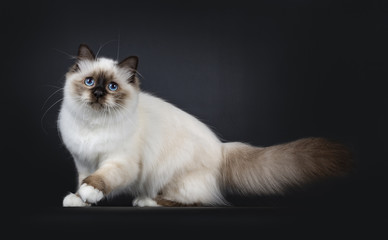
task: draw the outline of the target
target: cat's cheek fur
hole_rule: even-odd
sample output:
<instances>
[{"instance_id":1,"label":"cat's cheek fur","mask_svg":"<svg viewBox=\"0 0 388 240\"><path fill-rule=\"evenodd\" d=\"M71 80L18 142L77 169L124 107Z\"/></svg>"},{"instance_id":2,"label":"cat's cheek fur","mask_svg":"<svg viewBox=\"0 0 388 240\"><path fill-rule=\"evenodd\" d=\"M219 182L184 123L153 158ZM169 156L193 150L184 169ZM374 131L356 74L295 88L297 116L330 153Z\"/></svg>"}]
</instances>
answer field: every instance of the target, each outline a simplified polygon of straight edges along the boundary
<instances>
[{"instance_id":1,"label":"cat's cheek fur","mask_svg":"<svg viewBox=\"0 0 388 240\"><path fill-rule=\"evenodd\" d=\"M104 196L103 192L85 183L83 183L80 187L78 191L78 193L83 201L87 203L96 203L101 200Z\"/></svg>"}]
</instances>

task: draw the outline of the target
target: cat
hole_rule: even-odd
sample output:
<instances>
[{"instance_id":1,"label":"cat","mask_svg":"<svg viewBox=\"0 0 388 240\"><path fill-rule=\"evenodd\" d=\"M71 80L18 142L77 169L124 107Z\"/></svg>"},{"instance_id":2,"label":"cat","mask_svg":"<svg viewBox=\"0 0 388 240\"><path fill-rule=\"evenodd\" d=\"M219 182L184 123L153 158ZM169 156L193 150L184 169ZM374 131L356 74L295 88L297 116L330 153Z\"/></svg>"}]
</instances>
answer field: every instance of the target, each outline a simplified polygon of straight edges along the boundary
<instances>
[{"instance_id":1,"label":"cat","mask_svg":"<svg viewBox=\"0 0 388 240\"><path fill-rule=\"evenodd\" d=\"M191 115L163 100L140 90L140 82L137 75L138 57L130 56L119 62L103 57L97 57L87 45L81 44L78 50L77 60L67 73L64 89L64 96L58 119L58 125L63 142L73 157L78 174L78 189L76 193L69 193L63 200L63 206L91 206L106 197L113 197L122 193L131 193L134 197L133 206L193 206L224 205L229 203L225 200L225 193L248 194L279 194L287 190L290 186L303 184L323 177L340 175L347 172L351 164L350 152L343 145L321 138L306 138L283 144L267 147L257 147L238 142L222 143L207 126Z\"/></svg>"}]
</instances>

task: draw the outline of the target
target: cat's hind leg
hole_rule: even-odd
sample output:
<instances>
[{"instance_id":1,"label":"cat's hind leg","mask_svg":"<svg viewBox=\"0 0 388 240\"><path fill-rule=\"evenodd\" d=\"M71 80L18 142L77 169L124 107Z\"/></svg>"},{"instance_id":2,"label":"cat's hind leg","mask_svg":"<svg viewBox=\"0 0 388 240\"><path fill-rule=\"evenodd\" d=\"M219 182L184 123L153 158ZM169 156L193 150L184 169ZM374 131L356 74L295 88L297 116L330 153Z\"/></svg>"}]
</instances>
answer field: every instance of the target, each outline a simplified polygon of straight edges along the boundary
<instances>
[{"instance_id":1,"label":"cat's hind leg","mask_svg":"<svg viewBox=\"0 0 388 240\"><path fill-rule=\"evenodd\" d=\"M170 183L162 190L162 194L155 199L158 204L162 206L179 207L177 206L184 207L202 206L215 205L222 205L227 204L223 197L219 188L217 180L216 173L209 169L202 169L200 170L191 172L176 178Z\"/></svg>"},{"instance_id":2,"label":"cat's hind leg","mask_svg":"<svg viewBox=\"0 0 388 240\"><path fill-rule=\"evenodd\" d=\"M203 205L199 203L187 204L182 203L166 199L161 195L159 195L154 199L159 206L168 207L196 207L201 206Z\"/></svg>"},{"instance_id":3,"label":"cat's hind leg","mask_svg":"<svg viewBox=\"0 0 388 240\"><path fill-rule=\"evenodd\" d=\"M154 199L147 197L138 197L134 199L132 203L134 207L156 207L160 206Z\"/></svg>"}]
</instances>

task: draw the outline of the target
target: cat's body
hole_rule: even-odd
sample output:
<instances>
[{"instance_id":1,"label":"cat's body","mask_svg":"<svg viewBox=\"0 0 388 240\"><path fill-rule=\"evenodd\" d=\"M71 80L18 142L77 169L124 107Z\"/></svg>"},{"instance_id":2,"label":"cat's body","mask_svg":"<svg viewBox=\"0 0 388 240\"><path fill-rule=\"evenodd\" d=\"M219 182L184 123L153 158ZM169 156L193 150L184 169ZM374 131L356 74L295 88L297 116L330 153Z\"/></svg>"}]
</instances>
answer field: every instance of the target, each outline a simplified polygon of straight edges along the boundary
<instances>
[{"instance_id":1,"label":"cat's body","mask_svg":"<svg viewBox=\"0 0 388 240\"><path fill-rule=\"evenodd\" d=\"M61 111L60 123L62 128L71 129L69 133L63 132L63 138L76 161L77 169L85 169L80 172L80 181L96 171L99 165L109 162L110 158L120 158L128 172L124 176L129 182L123 184L123 190L128 190L141 197L146 196L154 199L162 189L164 194L173 194L184 200L185 203L204 202L218 202L221 195L217 189L216 178L220 162L222 158L221 143L206 126L188 114L157 98L144 93L139 93L139 106L136 112L131 114L130 120L117 123L110 123L111 119L101 118L101 125L81 126L76 126L78 121L74 116ZM198 184L204 190L197 198L190 190L198 191L196 186L187 186L184 192L174 192L179 186L197 184L194 182L190 183L190 178L196 176ZM188 141L189 136L197 138L193 141Z\"/></svg>"},{"instance_id":2,"label":"cat's body","mask_svg":"<svg viewBox=\"0 0 388 240\"><path fill-rule=\"evenodd\" d=\"M335 175L346 170L349 164L349 154L342 146L319 138L302 139L291 143L265 148L259 148L240 143L222 143L208 127L194 117L159 98L140 91L139 81L136 77L137 57L130 57L120 63L104 58L96 59L90 49L85 45L81 45L78 54L79 59L66 76L65 94L58 122L63 141L74 158L79 176L79 188L77 193L65 196L63 206L87 206L100 200L104 197L129 192L136 196L133 205L139 206L210 205L226 203L222 192L229 191L260 194L281 192L290 185L307 182L320 176Z\"/></svg>"}]
</instances>

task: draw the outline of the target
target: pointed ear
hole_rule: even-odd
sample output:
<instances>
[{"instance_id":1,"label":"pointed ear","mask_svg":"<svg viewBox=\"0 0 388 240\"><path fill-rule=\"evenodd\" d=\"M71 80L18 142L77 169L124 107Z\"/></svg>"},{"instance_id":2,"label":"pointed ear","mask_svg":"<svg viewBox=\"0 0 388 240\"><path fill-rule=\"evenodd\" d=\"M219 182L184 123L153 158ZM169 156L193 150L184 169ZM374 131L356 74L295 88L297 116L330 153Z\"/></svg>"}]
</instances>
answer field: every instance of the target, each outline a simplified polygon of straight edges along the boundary
<instances>
[{"instance_id":1,"label":"pointed ear","mask_svg":"<svg viewBox=\"0 0 388 240\"><path fill-rule=\"evenodd\" d=\"M136 72L138 64L138 57L136 56L130 56L121 61L118 65L119 65L119 67L128 69L129 70L132 72Z\"/></svg>"},{"instance_id":2,"label":"pointed ear","mask_svg":"<svg viewBox=\"0 0 388 240\"><path fill-rule=\"evenodd\" d=\"M78 52L78 56L77 56L79 60L86 60L84 59L90 60L94 60L95 58L95 56L92 50L85 44L81 44L79 47Z\"/></svg>"},{"instance_id":3,"label":"pointed ear","mask_svg":"<svg viewBox=\"0 0 388 240\"><path fill-rule=\"evenodd\" d=\"M136 56L130 56L121 61L118 65L120 67L128 70L134 74L129 78L129 82L132 83L137 83L138 85L138 80L136 77L137 68L138 64L138 57Z\"/></svg>"}]
</instances>

